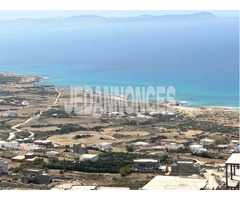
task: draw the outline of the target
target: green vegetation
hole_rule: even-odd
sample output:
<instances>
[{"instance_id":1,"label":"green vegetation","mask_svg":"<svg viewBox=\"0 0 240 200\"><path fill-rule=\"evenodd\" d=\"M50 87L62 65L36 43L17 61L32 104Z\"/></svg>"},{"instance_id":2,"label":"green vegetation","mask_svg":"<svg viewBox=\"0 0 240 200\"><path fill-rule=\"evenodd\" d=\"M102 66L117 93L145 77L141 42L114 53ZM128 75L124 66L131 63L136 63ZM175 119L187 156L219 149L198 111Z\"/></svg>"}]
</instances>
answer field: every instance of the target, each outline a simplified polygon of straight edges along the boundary
<instances>
[{"instance_id":1,"label":"green vegetation","mask_svg":"<svg viewBox=\"0 0 240 200\"><path fill-rule=\"evenodd\" d=\"M181 130L179 131L186 131L191 129L194 130L199 130L212 133L217 132L224 133L228 133L237 132L238 130L238 128L236 127L228 126L224 126L224 125L213 122L201 121L195 121L191 119L185 122L186 123L182 123L177 127Z\"/></svg>"},{"instance_id":2,"label":"green vegetation","mask_svg":"<svg viewBox=\"0 0 240 200\"><path fill-rule=\"evenodd\" d=\"M75 135L74 138L75 139L88 138L94 136L89 134L85 134L83 135Z\"/></svg>"},{"instance_id":3,"label":"green vegetation","mask_svg":"<svg viewBox=\"0 0 240 200\"><path fill-rule=\"evenodd\" d=\"M134 150L135 149L131 146L126 146L126 150L129 152L133 152Z\"/></svg>"},{"instance_id":4,"label":"green vegetation","mask_svg":"<svg viewBox=\"0 0 240 200\"><path fill-rule=\"evenodd\" d=\"M1 74L0 75L0 84L16 83L20 83L18 82L22 79L19 77L13 76L9 76Z\"/></svg>"},{"instance_id":5,"label":"green vegetation","mask_svg":"<svg viewBox=\"0 0 240 200\"><path fill-rule=\"evenodd\" d=\"M132 166L134 166L130 164L126 166L120 168L119 172L121 175L122 176L126 176L131 173L132 170Z\"/></svg>"},{"instance_id":6,"label":"green vegetation","mask_svg":"<svg viewBox=\"0 0 240 200\"><path fill-rule=\"evenodd\" d=\"M43 131L45 132L40 131L36 131L35 134L35 139L45 139L51 136L55 135L59 135L68 134L72 132L83 131L102 131L103 127L101 126L97 126L90 128L83 127L79 125L75 124L61 124L57 126L60 129L49 131Z\"/></svg>"},{"instance_id":7,"label":"green vegetation","mask_svg":"<svg viewBox=\"0 0 240 200\"><path fill-rule=\"evenodd\" d=\"M67 114L64 110L58 110L50 109L52 110L45 111L43 114L43 116L50 118L52 117L55 118L70 118L74 116L75 116L77 115L72 112L71 114Z\"/></svg>"},{"instance_id":8,"label":"green vegetation","mask_svg":"<svg viewBox=\"0 0 240 200\"><path fill-rule=\"evenodd\" d=\"M57 158L49 158L48 162L45 162L42 157L37 159L32 163L23 163L18 167L13 169L14 172L20 172L25 168L39 168L43 169L45 168L52 169L56 169L66 171L79 171L93 173L121 173L122 176L125 176L131 172L131 166L133 163L133 159L142 158L151 158L160 159L162 163L163 162L167 161L168 157L169 156L165 154L161 156L140 154L121 153L113 152L106 152L108 153L103 153L99 154L99 161L95 162L86 161L84 162L79 162L60 160Z\"/></svg>"}]
</instances>

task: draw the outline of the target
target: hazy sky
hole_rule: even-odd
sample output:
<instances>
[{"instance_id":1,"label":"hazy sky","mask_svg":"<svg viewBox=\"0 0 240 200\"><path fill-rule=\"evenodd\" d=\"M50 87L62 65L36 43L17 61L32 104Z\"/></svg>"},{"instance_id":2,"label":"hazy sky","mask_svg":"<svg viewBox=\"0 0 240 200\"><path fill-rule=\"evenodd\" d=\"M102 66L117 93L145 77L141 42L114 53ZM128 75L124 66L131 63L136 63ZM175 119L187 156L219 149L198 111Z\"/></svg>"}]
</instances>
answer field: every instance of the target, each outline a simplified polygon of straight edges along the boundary
<instances>
[{"instance_id":1,"label":"hazy sky","mask_svg":"<svg viewBox=\"0 0 240 200\"><path fill-rule=\"evenodd\" d=\"M28 11L2 11L1 9L0 14L0 19L6 19L27 18L36 18L57 17L65 17L77 15L97 15L105 17L121 17L136 16L145 14L154 15L158 15L179 14L189 14L197 12L201 12L203 10L197 10L193 11L187 10L186 11L180 10L173 10L169 11L165 10L154 11L148 10L144 11L136 10L132 11L124 10L110 11L96 10L88 11L84 10L76 11L65 10L61 11L62 10L54 11L40 10L32 11L26 10ZM213 11L208 11L218 16L227 17L238 17L239 11L229 11L211 10Z\"/></svg>"}]
</instances>

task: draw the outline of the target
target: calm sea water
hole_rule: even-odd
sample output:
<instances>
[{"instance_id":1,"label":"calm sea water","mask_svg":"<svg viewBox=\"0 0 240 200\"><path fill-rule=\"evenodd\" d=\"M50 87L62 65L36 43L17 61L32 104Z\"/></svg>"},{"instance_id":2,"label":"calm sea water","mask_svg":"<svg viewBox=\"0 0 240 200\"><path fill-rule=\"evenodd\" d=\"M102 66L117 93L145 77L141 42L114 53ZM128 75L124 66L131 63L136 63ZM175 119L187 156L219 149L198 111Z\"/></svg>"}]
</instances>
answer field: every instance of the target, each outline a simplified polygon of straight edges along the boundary
<instances>
[{"instance_id":1,"label":"calm sea water","mask_svg":"<svg viewBox=\"0 0 240 200\"><path fill-rule=\"evenodd\" d=\"M215 23L203 23L171 25L122 25L99 27L34 31L23 30L17 31L4 31L0 29L0 71L47 76L51 78L39 84L53 84L60 88L65 87L85 85L96 86L125 86L129 85L136 86L172 86L176 88L176 94L175 98L179 101L187 101L186 106L200 107L205 106L231 107L236 109L239 105L239 67L239 29L237 20L221 21Z\"/></svg>"}]
</instances>

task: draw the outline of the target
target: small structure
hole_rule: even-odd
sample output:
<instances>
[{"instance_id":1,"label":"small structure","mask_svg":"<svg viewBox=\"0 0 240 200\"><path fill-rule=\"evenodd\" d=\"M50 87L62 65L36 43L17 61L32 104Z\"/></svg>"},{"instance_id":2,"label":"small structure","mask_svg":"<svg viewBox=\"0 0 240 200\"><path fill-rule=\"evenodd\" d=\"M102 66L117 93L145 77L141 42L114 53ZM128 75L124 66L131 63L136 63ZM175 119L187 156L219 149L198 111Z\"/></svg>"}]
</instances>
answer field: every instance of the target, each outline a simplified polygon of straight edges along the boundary
<instances>
[{"instance_id":1,"label":"small structure","mask_svg":"<svg viewBox=\"0 0 240 200\"><path fill-rule=\"evenodd\" d=\"M144 114L138 113L137 114L137 118L145 118L146 116Z\"/></svg>"},{"instance_id":2,"label":"small structure","mask_svg":"<svg viewBox=\"0 0 240 200\"><path fill-rule=\"evenodd\" d=\"M80 156L79 161L89 161L94 162L98 161L99 157L98 159L98 155L94 154L84 154Z\"/></svg>"},{"instance_id":3,"label":"small structure","mask_svg":"<svg viewBox=\"0 0 240 200\"><path fill-rule=\"evenodd\" d=\"M142 146L147 147L151 146L149 143L145 142L136 142L134 143L133 144L133 145L138 146Z\"/></svg>"},{"instance_id":4,"label":"small structure","mask_svg":"<svg viewBox=\"0 0 240 200\"><path fill-rule=\"evenodd\" d=\"M240 176L239 172L240 162L240 153L233 153L228 159L225 163L225 167L226 185L226 190L239 190L240 182ZM229 167L230 169L230 173L228 173ZM237 172L238 170L238 174Z\"/></svg>"},{"instance_id":5,"label":"small structure","mask_svg":"<svg viewBox=\"0 0 240 200\"><path fill-rule=\"evenodd\" d=\"M76 153L81 154L85 154L89 151L87 151L87 147L85 145L79 144L73 144L73 152Z\"/></svg>"},{"instance_id":6,"label":"small structure","mask_svg":"<svg viewBox=\"0 0 240 200\"><path fill-rule=\"evenodd\" d=\"M209 139L201 139L200 142L201 145L211 145L215 143L215 140Z\"/></svg>"},{"instance_id":7,"label":"small structure","mask_svg":"<svg viewBox=\"0 0 240 200\"><path fill-rule=\"evenodd\" d=\"M198 165L193 163L192 161L177 161L177 162L172 164L171 167L171 175L185 175L200 174L200 169Z\"/></svg>"},{"instance_id":8,"label":"small structure","mask_svg":"<svg viewBox=\"0 0 240 200\"><path fill-rule=\"evenodd\" d=\"M25 162L25 156L21 155L17 155L19 156L16 156L12 158L11 159L12 162L17 162L21 163Z\"/></svg>"},{"instance_id":9,"label":"small structure","mask_svg":"<svg viewBox=\"0 0 240 200\"><path fill-rule=\"evenodd\" d=\"M0 175L4 174L8 174L8 163L1 159L0 160Z\"/></svg>"},{"instance_id":10,"label":"small structure","mask_svg":"<svg viewBox=\"0 0 240 200\"><path fill-rule=\"evenodd\" d=\"M33 162L36 158L36 156L32 153L28 153L24 155L19 155L12 158L11 159L12 162L17 162L21 163L28 162Z\"/></svg>"},{"instance_id":11,"label":"small structure","mask_svg":"<svg viewBox=\"0 0 240 200\"><path fill-rule=\"evenodd\" d=\"M207 151L207 149L202 147L204 146L202 145L191 145L189 146L191 151L195 154L200 154Z\"/></svg>"},{"instance_id":12,"label":"small structure","mask_svg":"<svg viewBox=\"0 0 240 200\"><path fill-rule=\"evenodd\" d=\"M160 160L154 159L137 159L133 160L133 171L136 172L154 172L158 170L159 170L160 164Z\"/></svg>"},{"instance_id":13,"label":"small structure","mask_svg":"<svg viewBox=\"0 0 240 200\"><path fill-rule=\"evenodd\" d=\"M186 178L181 178L177 176L165 176L159 175L155 177L149 182L144 186L140 189L143 190L203 190L207 184L207 180L205 179Z\"/></svg>"},{"instance_id":14,"label":"small structure","mask_svg":"<svg viewBox=\"0 0 240 200\"><path fill-rule=\"evenodd\" d=\"M14 141L8 142L4 141L0 141L0 148L4 148L3 147L7 148L18 149L19 147L19 146L18 142Z\"/></svg>"},{"instance_id":15,"label":"small structure","mask_svg":"<svg viewBox=\"0 0 240 200\"><path fill-rule=\"evenodd\" d=\"M56 104L57 105L52 105L51 108L54 109L59 109L60 107L60 105Z\"/></svg>"},{"instance_id":16,"label":"small structure","mask_svg":"<svg viewBox=\"0 0 240 200\"><path fill-rule=\"evenodd\" d=\"M230 146L234 147L238 145L240 142L239 140L231 140L230 142Z\"/></svg>"},{"instance_id":17,"label":"small structure","mask_svg":"<svg viewBox=\"0 0 240 200\"><path fill-rule=\"evenodd\" d=\"M102 142L104 143L100 143L96 145L97 148L101 150L111 150L112 148L112 143L108 143Z\"/></svg>"},{"instance_id":18,"label":"small structure","mask_svg":"<svg viewBox=\"0 0 240 200\"><path fill-rule=\"evenodd\" d=\"M13 110L9 110L8 115L8 117L18 117L18 114Z\"/></svg>"},{"instance_id":19,"label":"small structure","mask_svg":"<svg viewBox=\"0 0 240 200\"><path fill-rule=\"evenodd\" d=\"M2 99L0 99L0 105L6 104L6 101Z\"/></svg>"},{"instance_id":20,"label":"small structure","mask_svg":"<svg viewBox=\"0 0 240 200\"><path fill-rule=\"evenodd\" d=\"M23 143L21 145L20 143L19 149L22 149L28 151L36 151L36 152L40 150L40 149L44 149L43 148L38 146L39 145L35 145Z\"/></svg>"},{"instance_id":21,"label":"small structure","mask_svg":"<svg viewBox=\"0 0 240 200\"><path fill-rule=\"evenodd\" d=\"M176 143L170 142L171 143L168 142L163 145L169 150L177 150L183 148L185 147L183 146L185 145Z\"/></svg>"},{"instance_id":22,"label":"small structure","mask_svg":"<svg viewBox=\"0 0 240 200\"><path fill-rule=\"evenodd\" d=\"M46 173L42 170L40 169L24 169L23 171L22 182L26 184L32 183L35 184L50 184L52 182L53 176L54 175L50 175Z\"/></svg>"},{"instance_id":23,"label":"small structure","mask_svg":"<svg viewBox=\"0 0 240 200\"><path fill-rule=\"evenodd\" d=\"M48 140L37 140L33 142L35 143L33 144L37 145L42 146L47 148L52 147L52 142Z\"/></svg>"},{"instance_id":24,"label":"small structure","mask_svg":"<svg viewBox=\"0 0 240 200\"><path fill-rule=\"evenodd\" d=\"M22 105L25 106L29 105L29 104L25 99L23 102L22 100Z\"/></svg>"}]
</instances>

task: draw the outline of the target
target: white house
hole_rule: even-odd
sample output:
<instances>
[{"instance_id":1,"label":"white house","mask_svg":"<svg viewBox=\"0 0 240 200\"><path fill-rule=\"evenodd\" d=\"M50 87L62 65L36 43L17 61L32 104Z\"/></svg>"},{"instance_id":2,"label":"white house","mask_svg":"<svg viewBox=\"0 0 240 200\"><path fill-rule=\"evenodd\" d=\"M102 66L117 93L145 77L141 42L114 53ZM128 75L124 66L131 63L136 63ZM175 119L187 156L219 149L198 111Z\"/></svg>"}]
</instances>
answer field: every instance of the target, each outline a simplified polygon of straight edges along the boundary
<instances>
[{"instance_id":1,"label":"white house","mask_svg":"<svg viewBox=\"0 0 240 200\"><path fill-rule=\"evenodd\" d=\"M18 115L14 110L10 110L8 113L8 116L11 117L17 117Z\"/></svg>"},{"instance_id":2,"label":"white house","mask_svg":"<svg viewBox=\"0 0 240 200\"><path fill-rule=\"evenodd\" d=\"M98 161L99 157L98 159L98 155L94 154L82 154L79 159L79 161L89 161L94 162Z\"/></svg>"},{"instance_id":3,"label":"white house","mask_svg":"<svg viewBox=\"0 0 240 200\"><path fill-rule=\"evenodd\" d=\"M133 145L138 146L142 146L146 147L151 146L149 143L145 142L136 142L134 143L133 144Z\"/></svg>"},{"instance_id":4,"label":"white house","mask_svg":"<svg viewBox=\"0 0 240 200\"><path fill-rule=\"evenodd\" d=\"M23 107L24 106L30 105L29 104L25 99L22 103Z\"/></svg>"},{"instance_id":5,"label":"white house","mask_svg":"<svg viewBox=\"0 0 240 200\"><path fill-rule=\"evenodd\" d=\"M0 141L0 148L2 148L6 146L4 145L8 142L4 141Z\"/></svg>"},{"instance_id":6,"label":"white house","mask_svg":"<svg viewBox=\"0 0 240 200\"><path fill-rule=\"evenodd\" d=\"M172 143L165 143L164 146L167 146L165 147L171 150L176 150L182 148L184 148L184 145L182 144L174 143L170 142Z\"/></svg>"},{"instance_id":7,"label":"white house","mask_svg":"<svg viewBox=\"0 0 240 200\"><path fill-rule=\"evenodd\" d=\"M240 142L239 140L231 140L230 143L231 146L237 146Z\"/></svg>"},{"instance_id":8,"label":"white house","mask_svg":"<svg viewBox=\"0 0 240 200\"><path fill-rule=\"evenodd\" d=\"M97 148L103 150L111 150L112 146L112 143L106 143L102 142L104 143L100 143L96 145Z\"/></svg>"},{"instance_id":9,"label":"white house","mask_svg":"<svg viewBox=\"0 0 240 200\"><path fill-rule=\"evenodd\" d=\"M201 145L211 145L215 143L215 140L209 139L201 139L200 142Z\"/></svg>"},{"instance_id":10,"label":"white house","mask_svg":"<svg viewBox=\"0 0 240 200\"><path fill-rule=\"evenodd\" d=\"M0 147L3 148L3 147L8 148L18 149L19 147L19 146L18 142L14 141L9 142L1 141L0 142Z\"/></svg>"},{"instance_id":11,"label":"white house","mask_svg":"<svg viewBox=\"0 0 240 200\"><path fill-rule=\"evenodd\" d=\"M191 151L194 153L199 154L207 151L207 149L202 147L204 146L203 145L199 145L195 144L197 145L191 145L189 146Z\"/></svg>"},{"instance_id":12,"label":"white house","mask_svg":"<svg viewBox=\"0 0 240 200\"><path fill-rule=\"evenodd\" d=\"M4 161L1 159L0 160L0 174L4 174L8 173L8 163Z\"/></svg>"}]
</instances>

